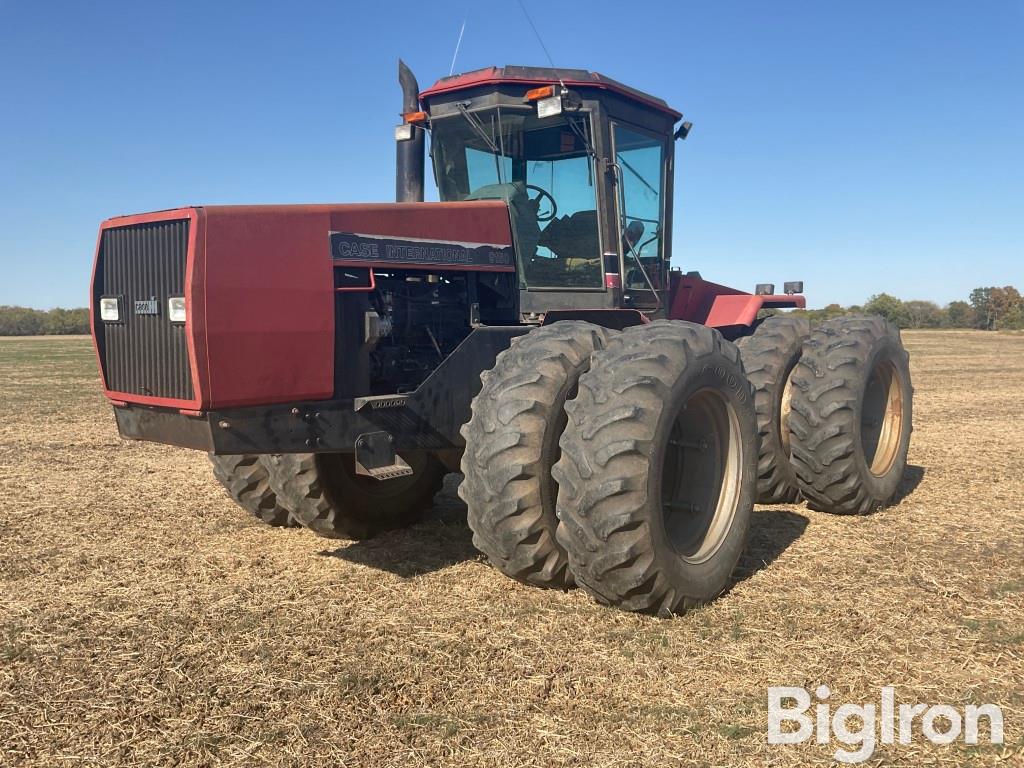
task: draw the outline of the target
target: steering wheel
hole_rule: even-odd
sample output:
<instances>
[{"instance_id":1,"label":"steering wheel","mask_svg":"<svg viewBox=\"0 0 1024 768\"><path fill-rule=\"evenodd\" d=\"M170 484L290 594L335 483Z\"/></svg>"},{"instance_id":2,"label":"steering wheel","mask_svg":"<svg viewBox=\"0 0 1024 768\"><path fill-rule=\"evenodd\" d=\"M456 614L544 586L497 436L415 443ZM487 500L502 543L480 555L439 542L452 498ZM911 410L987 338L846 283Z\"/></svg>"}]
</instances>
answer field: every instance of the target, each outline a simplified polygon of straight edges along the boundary
<instances>
[{"instance_id":1,"label":"steering wheel","mask_svg":"<svg viewBox=\"0 0 1024 768\"><path fill-rule=\"evenodd\" d=\"M527 190L533 190L537 192L538 196L535 200L538 204L539 211L539 203L541 199L546 197L550 203L551 209L550 213L543 216L538 215L536 220L540 223L548 222L554 219L557 213L557 204L551 194L545 190L535 185L527 184L526 186Z\"/></svg>"}]
</instances>

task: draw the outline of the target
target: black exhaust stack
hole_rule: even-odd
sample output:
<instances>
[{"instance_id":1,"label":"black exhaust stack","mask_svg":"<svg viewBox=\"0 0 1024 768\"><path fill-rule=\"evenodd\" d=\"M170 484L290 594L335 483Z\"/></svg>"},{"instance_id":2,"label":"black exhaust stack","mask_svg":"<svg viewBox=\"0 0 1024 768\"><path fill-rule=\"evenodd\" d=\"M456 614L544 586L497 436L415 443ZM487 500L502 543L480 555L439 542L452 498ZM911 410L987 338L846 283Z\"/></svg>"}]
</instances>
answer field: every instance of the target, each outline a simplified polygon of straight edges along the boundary
<instances>
[{"instance_id":1,"label":"black exhaust stack","mask_svg":"<svg viewBox=\"0 0 1024 768\"><path fill-rule=\"evenodd\" d=\"M412 134L411 138L396 141L396 202L422 202L424 198L424 165L425 131L423 127L409 124ZM415 77L407 65L400 58L399 63L399 80L403 93L402 114L419 111L419 88Z\"/></svg>"}]
</instances>

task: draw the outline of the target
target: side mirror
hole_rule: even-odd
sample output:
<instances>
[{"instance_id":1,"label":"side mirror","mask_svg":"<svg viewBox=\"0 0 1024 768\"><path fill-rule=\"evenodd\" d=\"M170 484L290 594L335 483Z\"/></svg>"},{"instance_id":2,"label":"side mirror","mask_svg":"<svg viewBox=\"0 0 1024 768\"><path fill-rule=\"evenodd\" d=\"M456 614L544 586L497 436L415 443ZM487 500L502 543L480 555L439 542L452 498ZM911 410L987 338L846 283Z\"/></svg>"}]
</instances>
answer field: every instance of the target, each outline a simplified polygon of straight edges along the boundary
<instances>
[{"instance_id":1,"label":"side mirror","mask_svg":"<svg viewBox=\"0 0 1024 768\"><path fill-rule=\"evenodd\" d=\"M632 220L627 226L624 234L630 248L631 248L637 244L643 236L645 229L644 223L638 220Z\"/></svg>"}]
</instances>

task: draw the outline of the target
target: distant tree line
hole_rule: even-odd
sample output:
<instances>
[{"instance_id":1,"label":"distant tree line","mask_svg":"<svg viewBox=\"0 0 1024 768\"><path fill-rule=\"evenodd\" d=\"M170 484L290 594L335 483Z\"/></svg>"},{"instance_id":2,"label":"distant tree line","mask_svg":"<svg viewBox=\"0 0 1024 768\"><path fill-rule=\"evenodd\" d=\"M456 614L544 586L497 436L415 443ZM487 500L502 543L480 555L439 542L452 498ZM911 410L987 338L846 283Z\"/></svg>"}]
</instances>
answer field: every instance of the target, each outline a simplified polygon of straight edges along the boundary
<instances>
[{"instance_id":1,"label":"distant tree line","mask_svg":"<svg viewBox=\"0 0 1024 768\"><path fill-rule=\"evenodd\" d=\"M931 301L917 300L904 301L885 293L872 296L863 306L842 307L838 304L831 304L822 309L794 311L810 318L813 323L848 314L876 314L885 317L901 328L917 329L928 328L973 328L987 330L1024 330L1024 298L1014 286L976 288L970 294L967 301L954 301L943 307Z\"/></svg>"},{"instance_id":2,"label":"distant tree line","mask_svg":"<svg viewBox=\"0 0 1024 768\"><path fill-rule=\"evenodd\" d=\"M974 328L986 330L1024 330L1024 298L1014 286L976 288L970 294L967 301L954 301L943 307L931 301L919 300L904 301L885 293L875 295L862 305L844 307L838 304L831 304L822 309L794 311L817 322L849 314L877 314L885 317L901 328ZM39 310L12 306L0 306L0 336L51 335L89 334L89 312L87 308Z\"/></svg>"},{"instance_id":3,"label":"distant tree line","mask_svg":"<svg viewBox=\"0 0 1024 768\"><path fill-rule=\"evenodd\" d=\"M89 312L87 308L39 310L30 308L11 306L0 306L0 336L59 335L86 334L90 332L89 321Z\"/></svg>"}]
</instances>

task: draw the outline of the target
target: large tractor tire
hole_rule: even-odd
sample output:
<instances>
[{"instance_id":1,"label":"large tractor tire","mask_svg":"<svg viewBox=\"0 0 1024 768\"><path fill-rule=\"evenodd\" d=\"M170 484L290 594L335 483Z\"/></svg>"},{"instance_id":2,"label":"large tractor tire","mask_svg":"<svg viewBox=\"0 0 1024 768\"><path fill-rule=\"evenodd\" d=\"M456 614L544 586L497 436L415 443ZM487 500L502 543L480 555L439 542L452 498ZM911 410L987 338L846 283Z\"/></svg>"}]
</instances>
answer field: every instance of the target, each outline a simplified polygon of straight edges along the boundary
<instances>
[{"instance_id":1,"label":"large tractor tire","mask_svg":"<svg viewBox=\"0 0 1024 768\"><path fill-rule=\"evenodd\" d=\"M328 453L286 454L272 457L270 478L272 486L280 498L292 509L295 518L301 525L326 538L365 539L384 531L404 527L416 521L430 507L433 497L441 488L446 470L434 456L424 453L403 455L414 471L412 475L383 481L356 474L353 454Z\"/></svg>"},{"instance_id":2,"label":"large tractor tire","mask_svg":"<svg viewBox=\"0 0 1024 768\"><path fill-rule=\"evenodd\" d=\"M514 340L511 347L498 355L494 367L481 375L482 387L472 404L472 418L461 430L467 446L461 463L464 477L458 492L467 505L474 544L498 570L515 579L537 586L565 589L573 585L566 552L556 541L558 487L549 473L560 455L559 439L566 425L565 402L575 395L579 376L589 368L592 352L603 347L610 331L582 321L563 321L534 330Z\"/></svg>"},{"instance_id":3,"label":"large tractor tire","mask_svg":"<svg viewBox=\"0 0 1024 768\"><path fill-rule=\"evenodd\" d=\"M774 316L766 319L755 329L754 333L737 341L745 371L754 389L754 400L760 439L760 449L758 461L757 502L763 504L782 504L796 501L799 494L798 480L790 460L789 430L788 423L792 390L791 376L802 354L803 343L810 336L808 319L789 316Z\"/></svg>"},{"instance_id":4,"label":"large tractor tire","mask_svg":"<svg viewBox=\"0 0 1024 768\"><path fill-rule=\"evenodd\" d=\"M682 612L714 598L724 590L746 543L756 490L757 432L752 390L742 368L738 349L714 330L687 322L660 321L624 330L593 356L590 371L581 376L577 398L567 404L568 423L561 440L562 455L553 472L558 485L558 541L567 549L575 580L600 602L631 610L667 615Z\"/></svg>"},{"instance_id":5,"label":"large tractor tire","mask_svg":"<svg viewBox=\"0 0 1024 768\"><path fill-rule=\"evenodd\" d=\"M793 464L801 491L813 509L842 514L865 514L887 504L896 492L904 474L912 426L912 389L909 368L909 356L903 347L898 329L880 316L839 318L819 325L805 343L803 355L792 377L792 394L789 424Z\"/></svg>"},{"instance_id":6,"label":"large tractor tire","mask_svg":"<svg viewBox=\"0 0 1024 768\"><path fill-rule=\"evenodd\" d=\"M292 517L290 510L281 503L269 483L269 473L264 457L254 454L221 456L210 454L209 458L216 478L235 502L262 521L270 525L282 527L294 527L298 525Z\"/></svg>"}]
</instances>

